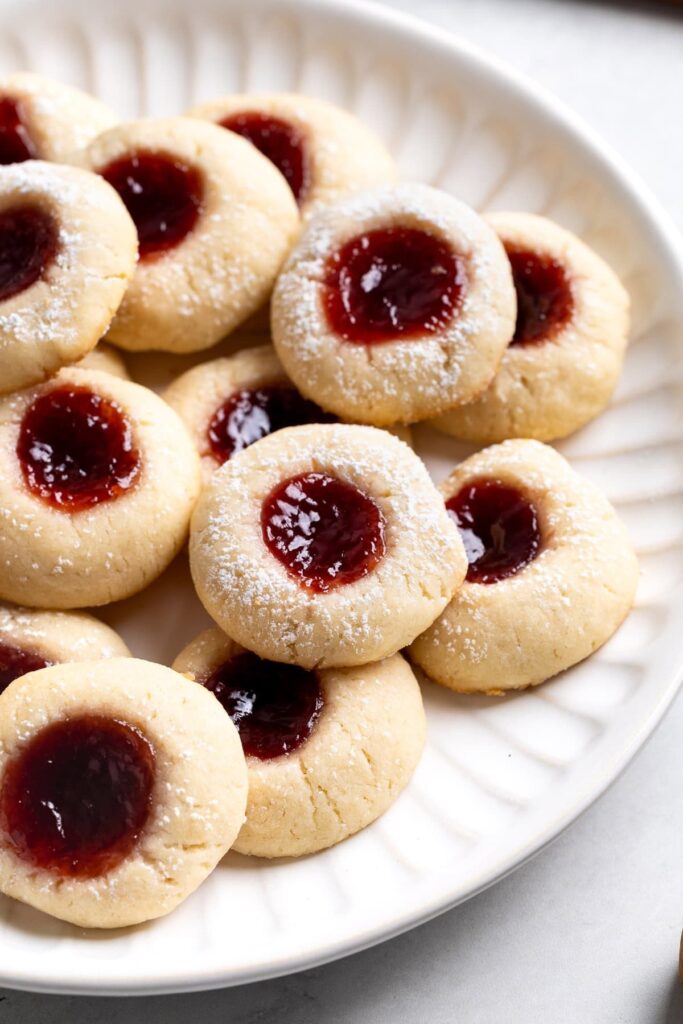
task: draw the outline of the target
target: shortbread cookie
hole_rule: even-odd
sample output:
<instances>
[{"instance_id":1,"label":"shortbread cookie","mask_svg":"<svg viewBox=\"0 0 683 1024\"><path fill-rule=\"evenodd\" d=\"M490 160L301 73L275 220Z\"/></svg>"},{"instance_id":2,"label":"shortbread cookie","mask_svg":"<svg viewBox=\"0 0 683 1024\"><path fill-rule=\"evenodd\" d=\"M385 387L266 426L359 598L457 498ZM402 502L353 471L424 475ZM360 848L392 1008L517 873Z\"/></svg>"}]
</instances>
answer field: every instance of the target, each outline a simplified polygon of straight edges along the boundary
<instances>
[{"instance_id":1,"label":"shortbread cookie","mask_svg":"<svg viewBox=\"0 0 683 1024\"><path fill-rule=\"evenodd\" d=\"M77 361L93 348L107 329L136 267L137 249L135 228L119 196L104 180L83 170L34 160L4 168L0 177L0 393L10 392L45 379L64 365Z\"/></svg>"},{"instance_id":2,"label":"shortbread cookie","mask_svg":"<svg viewBox=\"0 0 683 1024\"><path fill-rule=\"evenodd\" d=\"M272 164L246 141L213 125L189 118L127 122L100 135L84 152L84 164L101 175L119 192L138 229L140 263L107 339L130 351L153 349L182 353L202 350L214 344L254 313L268 298L276 276L299 228L299 214L290 190Z\"/></svg>"},{"instance_id":3,"label":"shortbread cookie","mask_svg":"<svg viewBox=\"0 0 683 1024\"><path fill-rule=\"evenodd\" d=\"M432 679L456 691L494 693L536 685L589 656L615 632L632 606L638 578L638 565L631 541L611 505L593 484L576 474L557 452L534 440L512 440L484 450L464 461L441 487L449 512L461 531L469 563L467 579L439 619L411 646L411 657Z\"/></svg>"},{"instance_id":4,"label":"shortbread cookie","mask_svg":"<svg viewBox=\"0 0 683 1024\"><path fill-rule=\"evenodd\" d=\"M192 574L200 600L219 626L238 642L263 657L313 668L360 665L386 657L408 644L440 614L465 576L466 561L460 537L420 459L404 444L385 431L338 423L287 428L263 439L218 468L202 491L191 525L190 556Z\"/></svg>"},{"instance_id":5,"label":"shortbread cookie","mask_svg":"<svg viewBox=\"0 0 683 1024\"><path fill-rule=\"evenodd\" d=\"M303 214L307 215L317 206L330 203L349 192L391 183L398 177L395 162L383 144L371 130L348 112L322 100L295 94L225 95L197 106L189 114L221 125L247 139L276 166L286 179Z\"/></svg>"},{"instance_id":6,"label":"shortbread cookie","mask_svg":"<svg viewBox=\"0 0 683 1024\"><path fill-rule=\"evenodd\" d=\"M400 654L363 667L314 671L263 660L233 642L218 629L204 631L182 651L173 665L176 671L187 674L213 692L238 728L247 760L249 792L245 822L233 847L239 853L264 857L299 856L327 848L367 826L387 810L407 784L417 764L424 745L425 719L420 690L412 670Z\"/></svg>"},{"instance_id":7,"label":"shortbread cookie","mask_svg":"<svg viewBox=\"0 0 683 1024\"><path fill-rule=\"evenodd\" d=\"M199 886L232 844L244 819L247 791L246 767L237 732L211 693L165 667L130 658L52 666L18 680L0 696L0 891L50 914L83 927L110 928L135 924L167 914Z\"/></svg>"},{"instance_id":8,"label":"shortbread cookie","mask_svg":"<svg viewBox=\"0 0 683 1024\"><path fill-rule=\"evenodd\" d=\"M125 380L131 380L125 361L119 352L111 346L101 342L77 364L80 368L91 369L106 372Z\"/></svg>"},{"instance_id":9,"label":"shortbread cookie","mask_svg":"<svg viewBox=\"0 0 683 1024\"><path fill-rule=\"evenodd\" d=\"M285 427L304 424L334 422L337 418L323 411L316 403L302 397L288 378L272 346L266 345L241 351L232 356L203 363L187 371L175 380L162 396L181 417L194 441L201 458L205 478L235 454L269 434ZM393 432L407 443L411 443L410 427L399 426Z\"/></svg>"},{"instance_id":10,"label":"shortbread cookie","mask_svg":"<svg viewBox=\"0 0 683 1024\"><path fill-rule=\"evenodd\" d=\"M401 185L356 195L319 211L307 226L279 278L271 302L273 341L284 367L301 392L344 419L379 425L420 420L458 404L473 400L491 381L514 330L515 296L509 263L494 231L475 212L451 196L422 185Z\"/></svg>"},{"instance_id":11,"label":"shortbread cookie","mask_svg":"<svg viewBox=\"0 0 683 1024\"><path fill-rule=\"evenodd\" d=\"M302 397L286 375L271 345L239 351L236 355L203 363L182 374L164 393L163 397L182 419L195 443L207 477L221 464L256 441L284 427L317 422L330 422L333 418L314 403Z\"/></svg>"},{"instance_id":12,"label":"shortbread cookie","mask_svg":"<svg viewBox=\"0 0 683 1024\"><path fill-rule=\"evenodd\" d=\"M36 159L62 163L71 163L80 150L97 135L118 122L115 113L93 97L77 89L33 73L18 72L0 79L0 164L5 165Z\"/></svg>"},{"instance_id":13,"label":"shortbread cookie","mask_svg":"<svg viewBox=\"0 0 683 1024\"><path fill-rule=\"evenodd\" d=\"M199 459L182 423L164 401L145 388L98 371L68 367L42 386L6 397L0 403L0 598L32 606L62 609L104 604L134 594L158 576L182 547L200 483Z\"/></svg>"},{"instance_id":14,"label":"shortbread cookie","mask_svg":"<svg viewBox=\"0 0 683 1024\"><path fill-rule=\"evenodd\" d=\"M41 611L0 604L0 693L16 679L25 674L57 663L129 656L130 652L117 632L87 613Z\"/></svg>"},{"instance_id":15,"label":"shortbread cookie","mask_svg":"<svg viewBox=\"0 0 683 1024\"><path fill-rule=\"evenodd\" d=\"M629 329L629 296L608 265L573 234L544 218L524 213L494 213L486 218L498 233L509 255L518 299L518 313L514 338L504 355L498 373L488 389L475 401L445 413L433 423L439 430L473 443L488 443L512 437L529 437L547 441L568 435L598 415L608 403L621 372Z\"/></svg>"}]
</instances>

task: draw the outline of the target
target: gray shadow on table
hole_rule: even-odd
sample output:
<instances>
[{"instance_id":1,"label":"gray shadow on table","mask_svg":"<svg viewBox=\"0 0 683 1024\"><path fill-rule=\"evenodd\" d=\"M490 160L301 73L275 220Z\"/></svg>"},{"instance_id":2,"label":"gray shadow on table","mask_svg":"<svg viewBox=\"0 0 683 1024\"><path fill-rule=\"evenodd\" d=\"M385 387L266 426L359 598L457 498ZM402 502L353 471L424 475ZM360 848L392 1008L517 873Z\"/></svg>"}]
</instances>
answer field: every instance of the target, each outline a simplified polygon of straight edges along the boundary
<instances>
[{"instance_id":1,"label":"gray shadow on table","mask_svg":"<svg viewBox=\"0 0 683 1024\"><path fill-rule=\"evenodd\" d=\"M669 991L665 997L667 1002L662 1006L661 1016L656 1018L656 1024L683 1024L683 985L677 977L673 977Z\"/></svg>"}]
</instances>

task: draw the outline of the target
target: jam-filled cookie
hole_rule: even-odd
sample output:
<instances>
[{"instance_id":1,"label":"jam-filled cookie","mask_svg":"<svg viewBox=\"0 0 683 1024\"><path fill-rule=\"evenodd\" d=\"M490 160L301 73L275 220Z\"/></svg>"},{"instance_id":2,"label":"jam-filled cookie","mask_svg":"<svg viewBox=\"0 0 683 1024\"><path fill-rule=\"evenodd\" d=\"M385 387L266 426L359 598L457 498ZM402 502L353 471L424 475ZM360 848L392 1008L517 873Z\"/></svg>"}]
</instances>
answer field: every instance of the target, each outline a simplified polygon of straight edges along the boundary
<instances>
[{"instance_id":1,"label":"jam-filled cookie","mask_svg":"<svg viewBox=\"0 0 683 1024\"><path fill-rule=\"evenodd\" d=\"M23 677L0 695L0 891L50 914L83 927L110 928L139 923L168 913L201 884L233 842L244 819L247 791L246 765L236 729L210 692L167 668L143 660L118 659L57 665Z\"/></svg>"},{"instance_id":2,"label":"jam-filled cookie","mask_svg":"<svg viewBox=\"0 0 683 1024\"><path fill-rule=\"evenodd\" d=\"M0 166L36 159L60 163L71 163L82 148L97 135L115 124L118 119L110 109L93 97L77 89L33 73L18 72L0 79Z\"/></svg>"},{"instance_id":3,"label":"jam-filled cookie","mask_svg":"<svg viewBox=\"0 0 683 1024\"><path fill-rule=\"evenodd\" d=\"M81 368L90 369L106 372L125 380L131 380L125 361L119 352L111 346L100 342L95 348L76 364Z\"/></svg>"},{"instance_id":4,"label":"jam-filled cookie","mask_svg":"<svg viewBox=\"0 0 683 1024\"><path fill-rule=\"evenodd\" d=\"M638 563L627 532L606 498L588 481L576 474L556 451L534 440L511 440L479 452L462 463L441 487L448 511L461 533L469 563L466 580L442 615L411 647L410 656L432 679L456 691L494 693L536 685L589 656L613 634L632 607L638 576Z\"/></svg>"},{"instance_id":5,"label":"jam-filled cookie","mask_svg":"<svg viewBox=\"0 0 683 1024\"><path fill-rule=\"evenodd\" d=\"M217 469L204 488L191 523L190 562L197 592L207 611L228 635L262 657L313 668L361 665L393 654L421 633L442 611L465 576L466 561L461 540L422 462L406 445L387 432L366 427L336 424L291 427L264 438Z\"/></svg>"},{"instance_id":6,"label":"jam-filled cookie","mask_svg":"<svg viewBox=\"0 0 683 1024\"><path fill-rule=\"evenodd\" d=\"M395 161L374 133L350 113L324 101L301 95L281 93L260 95L233 95L218 98L195 107L189 115L216 123L248 140L275 165L285 178L303 214L308 214L318 205L329 203L350 192L394 182L397 175Z\"/></svg>"},{"instance_id":7,"label":"jam-filled cookie","mask_svg":"<svg viewBox=\"0 0 683 1024\"><path fill-rule=\"evenodd\" d=\"M494 230L470 208L451 196L423 185L401 185L358 194L317 212L304 231L276 284L271 304L273 341L285 368L301 392L343 418L376 425L418 421L476 397L491 382L514 329L515 296L509 263Z\"/></svg>"},{"instance_id":8,"label":"jam-filled cookie","mask_svg":"<svg viewBox=\"0 0 683 1024\"><path fill-rule=\"evenodd\" d=\"M202 460L205 477L233 456L256 441L284 427L313 423L333 422L337 418L325 412L313 401L303 398L288 378L272 346L265 345L241 351L232 356L203 363L182 374L164 393L164 398L178 413L194 440ZM409 427L400 427L394 432L409 444L411 439Z\"/></svg>"},{"instance_id":9,"label":"jam-filled cookie","mask_svg":"<svg viewBox=\"0 0 683 1024\"><path fill-rule=\"evenodd\" d=\"M250 144L234 134L192 118L126 122L98 136L83 153L86 166L102 175L119 193L138 229L140 263L107 339L130 351L153 349L182 353L201 350L213 345L251 315L267 300L276 276L299 228L299 214L291 193L280 173Z\"/></svg>"},{"instance_id":10,"label":"jam-filled cookie","mask_svg":"<svg viewBox=\"0 0 683 1024\"><path fill-rule=\"evenodd\" d=\"M487 218L502 239L511 265L517 296L517 317L514 335L492 384L474 401L445 413L433 425L446 433L474 443L489 443L513 437L527 437L548 441L568 435L599 414L608 403L621 372L629 329L629 296L609 266L575 235L542 217L524 213L494 213Z\"/></svg>"},{"instance_id":11,"label":"jam-filled cookie","mask_svg":"<svg viewBox=\"0 0 683 1024\"><path fill-rule=\"evenodd\" d=\"M146 388L95 370L65 368L44 385L3 398L0 408L0 597L20 604L63 609L104 604L136 593L162 572L182 546L200 484L199 458L181 421L165 402Z\"/></svg>"},{"instance_id":12,"label":"jam-filled cookie","mask_svg":"<svg viewBox=\"0 0 683 1024\"><path fill-rule=\"evenodd\" d=\"M115 631L87 613L41 611L0 604L0 692L21 675L62 662L95 660L100 658L125 657L131 653Z\"/></svg>"},{"instance_id":13,"label":"jam-filled cookie","mask_svg":"<svg viewBox=\"0 0 683 1024\"><path fill-rule=\"evenodd\" d=\"M119 196L105 181L81 169L34 161L3 168L0 177L0 393L7 393L43 380L64 365L75 362L91 350L107 329L134 272L137 255L135 228Z\"/></svg>"},{"instance_id":14,"label":"jam-filled cookie","mask_svg":"<svg viewBox=\"0 0 683 1024\"><path fill-rule=\"evenodd\" d=\"M202 633L182 651L172 667L189 675L213 693L237 727L246 757L249 785L246 820L233 847L239 853L264 857L299 856L327 848L364 828L387 810L408 782L420 758L425 738L425 719L420 690L412 670L400 654L362 667L313 671L263 660L236 644L215 628Z\"/></svg>"}]
</instances>

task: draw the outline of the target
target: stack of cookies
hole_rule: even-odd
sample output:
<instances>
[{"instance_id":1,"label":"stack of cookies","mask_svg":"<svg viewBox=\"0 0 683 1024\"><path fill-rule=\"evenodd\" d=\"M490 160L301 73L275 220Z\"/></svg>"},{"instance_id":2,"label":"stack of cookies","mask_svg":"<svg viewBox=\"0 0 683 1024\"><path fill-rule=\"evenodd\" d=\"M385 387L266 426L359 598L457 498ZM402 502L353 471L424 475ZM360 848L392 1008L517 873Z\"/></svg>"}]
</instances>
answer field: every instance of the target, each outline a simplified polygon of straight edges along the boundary
<instances>
[{"instance_id":1,"label":"stack of cookies","mask_svg":"<svg viewBox=\"0 0 683 1024\"><path fill-rule=\"evenodd\" d=\"M418 672L457 692L495 695L539 684L588 656L611 636L631 608L639 570L628 535L604 496L547 444L587 424L608 403L620 371L628 336L628 296L610 268L580 240L549 220L521 212L482 216L445 192L398 181L393 160L380 141L351 115L320 101L292 94L217 98L177 118L121 123L94 98L31 74L16 74L0 86L0 600L0 890L67 921L99 928L137 923L169 912L203 881L230 847L249 857L292 857L323 850L365 827L390 807L410 780L424 746L425 722ZM196 594L215 624L180 651L171 668L135 659L117 634L83 609L111 604L147 588L189 540L189 565ZM486 447L461 463L438 490L412 446L411 424L424 421L447 435ZM184 355L162 396L132 380L118 350ZM228 337L243 347L218 359L211 349Z\"/></svg>"}]
</instances>

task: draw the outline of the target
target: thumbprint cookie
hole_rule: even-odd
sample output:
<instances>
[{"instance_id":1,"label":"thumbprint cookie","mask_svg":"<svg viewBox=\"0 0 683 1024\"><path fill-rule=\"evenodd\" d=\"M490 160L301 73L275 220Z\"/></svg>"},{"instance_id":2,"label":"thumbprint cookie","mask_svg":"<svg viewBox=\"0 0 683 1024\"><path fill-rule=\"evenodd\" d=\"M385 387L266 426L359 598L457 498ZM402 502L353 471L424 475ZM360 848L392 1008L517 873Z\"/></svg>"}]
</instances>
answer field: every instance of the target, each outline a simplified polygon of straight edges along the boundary
<instances>
[{"instance_id":1,"label":"thumbprint cookie","mask_svg":"<svg viewBox=\"0 0 683 1024\"><path fill-rule=\"evenodd\" d=\"M87 613L65 612L53 612L14 607L0 603L0 693L15 680L29 672L64 662L96 660L102 658L127 657L130 653L121 638L109 627Z\"/></svg>"},{"instance_id":2,"label":"thumbprint cookie","mask_svg":"<svg viewBox=\"0 0 683 1024\"><path fill-rule=\"evenodd\" d=\"M478 452L460 465L441 487L450 517L460 530L469 562L466 580L442 615L411 647L411 658L435 681L457 691L495 694L538 684L588 657L614 634L632 606L638 579L637 559L627 532L608 501L590 482L576 474L557 452L535 440L511 440Z\"/></svg>"},{"instance_id":3,"label":"thumbprint cookie","mask_svg":"<svg viewBox=\"0 0 683 1024\"><path fill-rule=\"evenodd\" d=\"M119 125L97 137L84 152L84 164L107 180L121 196L137 228L140 258L136 272L107 338L126 350L154 349L180 353L196 351L212 346L255 312L268 298L276 276L298 230L299 216L292 194L279 172L250 143L211 124L188 118L130 122Z\"/></svg>"},{"instance_id":4,"label":"thumbprint cookie","mask_svg":"<svg viewBox=\"0 0 683 1024\"><path fill-rule=\"evenodd\" d=\"M100 342L95 348L79 361L78 367L106 372L125 380L131 380L125 361L119 352L111 346Z\"/></svg>"},{"instance_id":5,"label":"thumbprint cookie","mask_svg":"<svg viewBox=\"0 0 683 1024\"><path fill-rule=\"evenodd\" d=\"M261 438L284 427L312 423L335 422L336 417L326 413L313 401L303 398L288 378L272 346L265 345L241 351L232 356L203 363L185 372L172 383L163 396L183 420L200 454L205 478L231 457ZM393 432L408 444L411 440L410 428L398 427Z\"/></svg>"},{"instance_id":6,"label":"thumbprint cookie","mask_svg":"<svg viewBox=\"0 0 683 1024\"><path fill-rule=\"evenodd\" d=\"M477 397L491 382L514 329L515 296L509 263L494 230L469 207L449 195L423 185L400 185L354 195L317 212L307 225L276 284L271 304L273 341L284 368L302 393L341 418L381 426L399 422L415 422Z\"/></svg>"},{"instance_id":7,"label":"thumbprint cookie","mask_svg":"<svg viewBox=\"0 0 683 1024\"><path fill-rule=\"evenodd\" d=\"M312 668L360 665L386 657L412 641L441 613L464 577L467 565L460 536L420 459L405 444L387 432L367 427L335 424L291 427L272 434L233 457L212 475L202 491L191 525L190 562L197 593L209 614L228 635L262 657Z\"/></svg>"},{"instance_id":8,"label":"thumbprint cookie","mask_svg":"<svg viewBox=\"0 0 683 1024\"><path fill-rule=\"evenodd\" d=\"M200 484L199 458L180 419L162 399L143 387L94 370L66 368L43 385L0 399L0 597L19 604L60 609L106 604L137 592L159 575L182 547Z\"/></svg>"},{"instance_id":9,"label":"thumbprint cookie","mask_svg":"<svg viewBox=\"0 0 683 1024\"><path fill-rule=\"evenodd\" d=\"M0 165L7 165L37 159L60 163L70 163L81 149L97 135L115 124L118 119L110 109L93 97L77 89L33 73L18 72L0 79Z\"/></svg>"},{"instance_id":10,"label":"thumbprint cookie","mask_svg":"<svg viewBox=\"0 0 683 1024\"><path fill-rule=\"evenodd\" d=\"M0 696L0 891L49 914L82 927L111 928L135 924L167 914L199 886L232 844L244 820L247 792L246 768L237 730L211 693L167 668L138 659L116 659L56 665L19 679Z\"/></svg>"},{"instance_id":11,"label":"thumbprint cookie","mask_svg":"<svg viewBox=\"0 0 683 1024\"><path fill-rule=\"evenodd\" d=\"M245 138L273 163L285 178L303 214L307 215L318 205L327 204L348 193L394 182L397 175L394 160L375 134L351 114L330 103L302 95L282 94L224 96L202 104L190 111L189 116L206 119Z\"/></svg>"},{"instance_id":12,"label":"thumbprint cookie","mask_svg":"<svg viewBox=\"0 0 683 1024\"><path fill-rule=\"evenodd\" d=\"M134 225L116 192L100 178L81 169L35 161L4 167L0 179L0 394L14 391L45 379L64 365L77 361L92 349L109 326L135 270L137 247Z\"/></svg>"},{"instance_id":13,"label":"thumbprint cookie","mask_svg":"<svg viewBox=\"0 0 683 1024\"><path fill-rule=\"evenodd\" d=\"M510 262L517 296L517 318L514 334L492 384L474 401L445 413L433 423L441 431L473 443L491 443L516 436L547 441L567 436L598 415L608 403L621 372L629 330L629 296L609 266L575 235L542 217L524 213L494 213L486 218L502 239Z\"/></svg>"},{"instance_id":14,"label":"thumbprint cookie","mask_svg":"<svg viewBox=\"0 0 683 1024\"><path fill-rule=\"evenodd\" d=\"M400 654L362 667L310 671L296 666L263 660L233 642L216 628L200 634L177 658L173 668L192 677L213 693L237 727L246 757L249 791L245 821L233 847L238 853L263 857L302 856L332 846L370 824L390 807L408 782L420 758L425 738L425 719L420 690L412 670Z\"/></svg>"}]
</instances>

